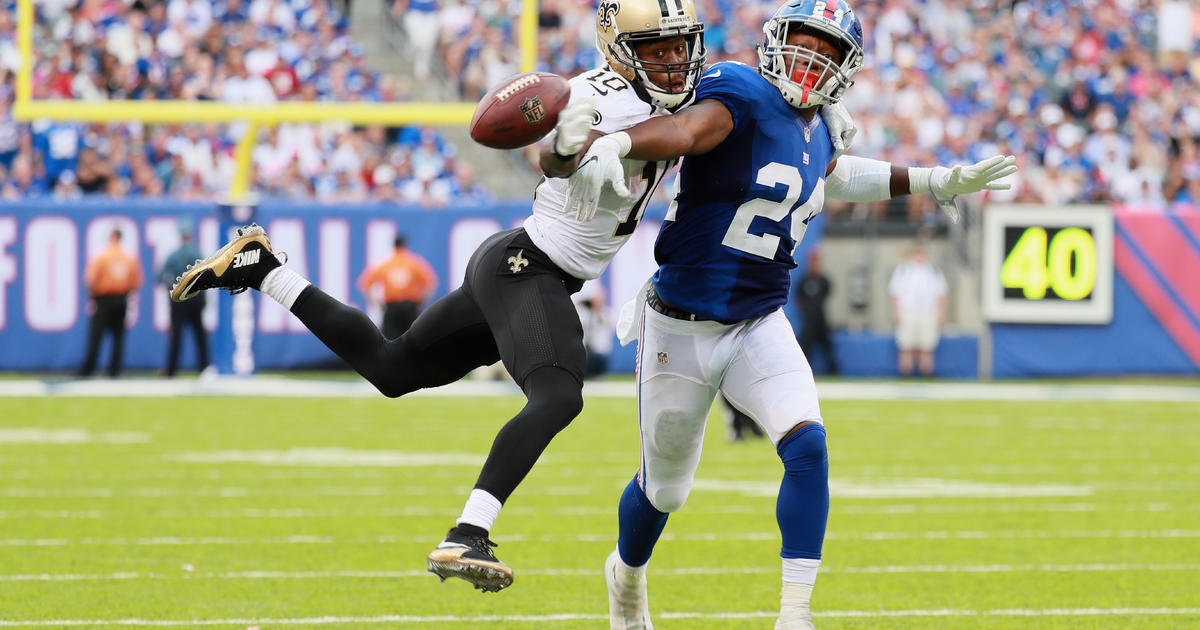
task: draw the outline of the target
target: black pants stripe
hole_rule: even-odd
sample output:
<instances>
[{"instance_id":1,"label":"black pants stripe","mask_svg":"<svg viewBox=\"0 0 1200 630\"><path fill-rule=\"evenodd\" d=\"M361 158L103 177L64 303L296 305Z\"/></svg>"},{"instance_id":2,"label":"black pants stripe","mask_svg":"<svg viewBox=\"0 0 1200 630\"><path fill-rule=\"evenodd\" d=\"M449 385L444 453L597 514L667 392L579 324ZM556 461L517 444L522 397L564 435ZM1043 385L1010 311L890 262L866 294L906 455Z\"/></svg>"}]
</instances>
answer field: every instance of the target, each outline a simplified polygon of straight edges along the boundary
<instances>
[{"instance_id":1,"label":"black pants stripe","mask_svg":"<svg viewBox=\"0 0 1200 630\"><path fill-rule=\"evenodd\" d=\"M528 398L526 406L499 431L476 485L504 502L532 468L547 445L582 409L582 379L586 355L582 340L582 328L570 297L583 283L565 273L536 248L522 228L496 234L483 243L470 260L462 286L431 304L402 336L388 340L365 314L332 298L314 286L304 289L291 311L330 348L383 393L392 398L420 389L453 383L475 368L501 360Z\"/></svg>"}]
</instances>

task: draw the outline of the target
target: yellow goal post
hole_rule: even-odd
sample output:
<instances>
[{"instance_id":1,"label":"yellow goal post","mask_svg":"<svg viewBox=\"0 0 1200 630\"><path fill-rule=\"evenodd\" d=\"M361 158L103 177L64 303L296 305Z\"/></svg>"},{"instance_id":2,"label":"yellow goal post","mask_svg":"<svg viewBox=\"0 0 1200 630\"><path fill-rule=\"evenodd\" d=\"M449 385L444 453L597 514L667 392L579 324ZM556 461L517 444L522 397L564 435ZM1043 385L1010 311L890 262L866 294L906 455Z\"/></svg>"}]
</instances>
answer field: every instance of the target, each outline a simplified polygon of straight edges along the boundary
<instances>
[{"instance_id":1,"label":"yellow goal post","mask_svg":"<svg viewBox=\"0 0 1200 630\"><path fill-rule=\"evenodd\" d=\"M355 124L466 126L472 117L476 102L416 102L394 103L360 102L282 102L266 105L240 104L208 101L160 100L80 101L67 99L34 99L32 86L34 9L32 0L17 0L17 37L21 62L18 70L13 111L13 118L22 122L40 119L87 122L140 121L148 123L231 122L248 123L236 149L236 168L229 192L230 199L237 199L249 191L252 152L259 128L285 122L343 121ZM537 0L521 0L518 35L521 71L530 71L536 68L537 48Z\"/></svg>"}]
</instances>

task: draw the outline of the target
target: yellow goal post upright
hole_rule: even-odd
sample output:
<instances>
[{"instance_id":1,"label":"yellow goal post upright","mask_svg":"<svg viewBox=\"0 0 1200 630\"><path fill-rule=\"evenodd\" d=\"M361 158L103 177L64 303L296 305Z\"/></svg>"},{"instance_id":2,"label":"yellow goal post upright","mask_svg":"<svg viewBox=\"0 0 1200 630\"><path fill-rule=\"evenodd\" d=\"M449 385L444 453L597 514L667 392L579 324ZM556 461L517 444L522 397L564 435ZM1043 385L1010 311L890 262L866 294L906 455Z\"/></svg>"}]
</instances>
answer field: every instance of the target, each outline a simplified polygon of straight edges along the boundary
<instances>
[{"instance_id":1,"label":"yellow goal post upright","mask_svg":"<svg viewBox=\"0 0 1200 630\"><path fill-rule=\"evenodd\" d=\"M236 149L236 170L229 192L229 199L235 201L250 191L251 157L259 128L283 122L309 122L342 121L354 124L465 126L470 122L476 104L472 102L416 102L394 103L360 102L282 102L265 105L239 104L209 101L162 100L79 101L68 99L34 99L32 86L34 9L32 0L17 0L17 36L21 62L18 71L13 110L14 120L29 121L37 119L86 122L140 121L150 123L242 122L247 125ZM518 35L521 71L535 70L537 55L537 0L521 0Z\"/></svg>"}]
</instances>

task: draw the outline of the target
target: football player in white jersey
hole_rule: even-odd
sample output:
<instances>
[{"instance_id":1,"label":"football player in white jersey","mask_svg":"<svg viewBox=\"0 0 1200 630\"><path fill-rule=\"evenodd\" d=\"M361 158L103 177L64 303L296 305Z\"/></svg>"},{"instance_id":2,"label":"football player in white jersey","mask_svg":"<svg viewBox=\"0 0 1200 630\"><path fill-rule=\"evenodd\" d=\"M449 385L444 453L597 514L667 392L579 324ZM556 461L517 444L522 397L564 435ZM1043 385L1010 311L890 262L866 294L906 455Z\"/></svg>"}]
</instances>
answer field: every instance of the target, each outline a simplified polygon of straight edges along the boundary
<instances>
[{"instance_id":1,"label":"football player in white jersey","mask_svg":"<svg viewBox=\"0 0 1200 630\"><path fill-rule=\"evenodd\" d=\"M432 304L401 337L388 341L365 314L336 300L279 263L261 226L240 227L238 236L218 252L192 266L172 287L172 300L183 301L208 288L257 289L285 306L328 346L389 398L456 381L475 368L500 360L529 399L525 407L500 430L459 520L428 558L428 569L442 578L459 576L485 592L502 590L513 582L512 570L494 556L489 533L502 506L555 435L581 412L585 353L582 328L570 297L589 279L598 277L632 232L669 163L623 160L626 177L603 196L584 217L564 213L567 179L591 139L683 107L691 100L705 59L702 23L698 20L692 0L627 0L598 3L596 40L608 64L572 79L572 95L552 136L544 141L541 161L547 177L537 188L532 215L521 228L500 232L487 239L471 257L462 286Z\"/></svg>"}]
</instances>

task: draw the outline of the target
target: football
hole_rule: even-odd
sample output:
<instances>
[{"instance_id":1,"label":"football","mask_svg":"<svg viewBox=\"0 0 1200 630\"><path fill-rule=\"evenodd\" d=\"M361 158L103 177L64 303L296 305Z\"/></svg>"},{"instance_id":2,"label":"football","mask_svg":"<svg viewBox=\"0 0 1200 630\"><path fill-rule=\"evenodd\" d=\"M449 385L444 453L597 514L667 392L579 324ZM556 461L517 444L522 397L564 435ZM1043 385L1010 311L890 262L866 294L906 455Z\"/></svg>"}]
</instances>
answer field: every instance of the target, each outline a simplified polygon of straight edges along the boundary
<instances>
[{"instance_id":1,"label":"football","mask_svg":"<svg viewBox=\"0 0 1200 630\"><path fill-rule=\"evenodd\" d=\"M570 95L570 85L566 79L555 74L542 72L526 72L509 77L481 99L476 108L469 128L472 139L485 146L498 149L514 149L533 143L541 139L555 127L560 112L567 105Z\"/></svg>"}]
</instances>

